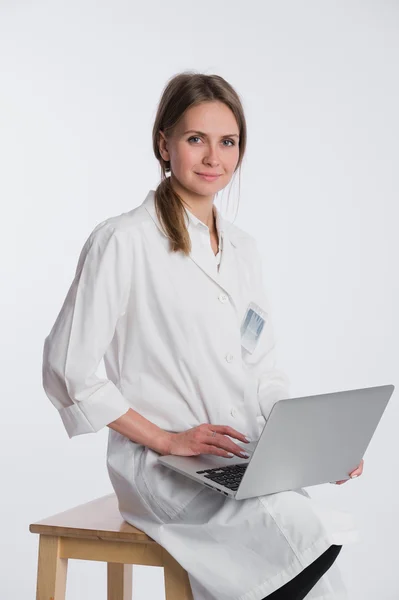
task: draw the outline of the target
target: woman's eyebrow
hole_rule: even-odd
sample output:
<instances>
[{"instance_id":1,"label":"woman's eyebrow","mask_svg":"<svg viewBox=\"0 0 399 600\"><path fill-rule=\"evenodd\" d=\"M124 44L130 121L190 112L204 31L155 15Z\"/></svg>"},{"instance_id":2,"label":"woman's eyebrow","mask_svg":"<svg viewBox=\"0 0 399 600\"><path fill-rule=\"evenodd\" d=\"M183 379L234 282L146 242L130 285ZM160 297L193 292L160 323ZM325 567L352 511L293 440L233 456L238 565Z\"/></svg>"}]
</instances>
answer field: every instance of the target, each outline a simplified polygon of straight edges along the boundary
<instances>
[{"instance_id":1,"label":"woman's eyebrow","mask_svg":"<svg viewBox=\"0 0 399 600\"><path fill-rule=\"evenodd\" d=\"M188 133L196 133L201 135L205 137L208 137L206 133L196 130L189 130L187 131L186 131L182 134L184 135ZM237 134L227 134L223 136L220 137L239 137L239 135Z\"/></svg>"}]
</instances>

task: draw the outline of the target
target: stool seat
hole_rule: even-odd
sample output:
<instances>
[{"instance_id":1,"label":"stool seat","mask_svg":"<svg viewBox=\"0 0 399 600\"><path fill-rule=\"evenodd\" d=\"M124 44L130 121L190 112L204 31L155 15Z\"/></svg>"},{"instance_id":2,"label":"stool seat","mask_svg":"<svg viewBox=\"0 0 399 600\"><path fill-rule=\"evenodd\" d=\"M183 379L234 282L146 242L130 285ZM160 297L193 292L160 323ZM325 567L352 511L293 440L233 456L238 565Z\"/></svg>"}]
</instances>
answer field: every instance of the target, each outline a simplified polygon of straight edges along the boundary
<instances>
[{"instance_id":1,"label":"stool seat","mask_svg":"<svg viewBox=\"0 0 399 600\"><path fill-rule=\"evenodd\" d=\"M166 550L145 533L124 521L119 511L116 494L110 494L28 525L30 532L39 534L38 574L36 592L36 600L65 600L68 559L93 560L107 562L107 585L108 591L107 600L132 600L132 565L162 566L164 570L166 600L193 600L188 574Z\"/></svg>"},{"instance_id":2,"label":"stool seat","mask_svg":"<svg viewBox=\"0 0 399 600\"><path fill-rule=\"evenodd\" d=\"M46 518L30 525L29 530L33 533L62 536L92 538L109 539L125 541L152 542L157 543L142 531L129 524L124 520L119 512L116 494L110 494Z\"/></svg>"}]
</instances>

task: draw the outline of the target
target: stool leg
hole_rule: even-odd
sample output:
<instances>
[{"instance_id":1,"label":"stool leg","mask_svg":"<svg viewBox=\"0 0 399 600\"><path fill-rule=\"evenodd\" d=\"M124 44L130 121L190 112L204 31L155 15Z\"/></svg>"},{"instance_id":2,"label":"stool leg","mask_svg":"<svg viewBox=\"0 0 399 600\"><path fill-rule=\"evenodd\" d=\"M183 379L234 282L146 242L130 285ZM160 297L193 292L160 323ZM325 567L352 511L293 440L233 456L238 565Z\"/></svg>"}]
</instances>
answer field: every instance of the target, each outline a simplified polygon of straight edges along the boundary
<instances>
[{"instance_id":1,"label":"stool leg","mask_svg":"<svg viewBox=\"0 0 399 600\"><path fill-rule=\"evenodd\" d=\"M132 600L132 584L133 566L130 564L114 563L107 563L107 600Z\"/></svg>"},{"instance_id":2,"label":"stool leg","mask_svg":"<svg viewBox=\"0 0 399 600\"><path fill-rule=\"evenodd\" d=\"M68 559L59 557L60 543L60 538L54 536L40 535L37 580L36 600L65 600L66 594L66 584Z\"/></svg>"},{"instance_id":3,"label":"stool leg","mask_svg":"<svg viewBox=\"0 0 399 600\"><path fill-rule=\"evenodd\" d=\"M187 572L182 567L165 549L162 549L163 562L164 566L165 596L165 600L193 600L193 598L190 583Z\"/></svg>"}]
</instances>

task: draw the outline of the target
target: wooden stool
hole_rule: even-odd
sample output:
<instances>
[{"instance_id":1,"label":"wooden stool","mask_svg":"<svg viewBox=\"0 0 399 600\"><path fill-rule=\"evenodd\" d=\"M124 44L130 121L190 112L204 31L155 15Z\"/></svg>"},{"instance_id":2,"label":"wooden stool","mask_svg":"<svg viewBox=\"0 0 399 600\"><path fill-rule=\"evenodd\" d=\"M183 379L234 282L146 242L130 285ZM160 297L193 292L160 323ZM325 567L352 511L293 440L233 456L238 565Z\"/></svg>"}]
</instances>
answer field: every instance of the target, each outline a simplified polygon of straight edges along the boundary
<instances>
[{"instance_id":1,"label":"wooden stool","mask_svg":"<svg viewBox=\"0 0 399 600\"><path fill-rule=\"evenodd\" d=\"M161 546L143 532L125 522L119 512L115 493L111 494L29 525L30 532L40 534L39 541L37 587L36 600L65 600L68 558L74 559L102 561L107 563L107 600L132 600L132 565L164 566L165 592L166 600L193 600L188 574L173 557Z\"/></svg>"}]
</instances>

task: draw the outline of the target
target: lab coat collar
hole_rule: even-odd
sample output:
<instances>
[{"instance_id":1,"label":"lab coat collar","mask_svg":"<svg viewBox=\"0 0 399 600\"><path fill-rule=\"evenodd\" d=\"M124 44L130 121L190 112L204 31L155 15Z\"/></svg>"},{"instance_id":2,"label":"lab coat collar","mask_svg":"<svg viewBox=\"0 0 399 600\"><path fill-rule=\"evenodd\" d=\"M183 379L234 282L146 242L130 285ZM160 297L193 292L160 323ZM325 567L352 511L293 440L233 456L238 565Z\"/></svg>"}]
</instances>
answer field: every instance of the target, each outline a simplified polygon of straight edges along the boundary
<instances>
[{"instance_id":1,"label":"lab coat collar","mask_svg":"<svg viewBox=\"0 0 399 600\"><path fill-rule=\"evenodd\" d=\"M213 205L214 212L216 217L216 225L219 236L219 248L221 248L221 260L218 272L216 266L216 262L213 263L204 256L204 252L192 237L192 248L189 257L210 277L221 287L226 291L234 302L238 295L238 281L234 251L239 242L229 222L223 218L217 207ZM155 208L155 190L150 190L144 200L143 205L151 216L161 233L166 237L166 235L158 219ZM189 221L188 228L190 233L197 227L209 228L203 223L194 215L190 211L186 210Z\"/></svg>"}]
</instances>

